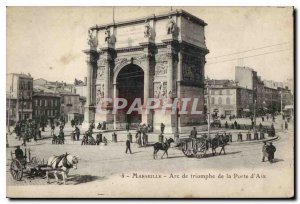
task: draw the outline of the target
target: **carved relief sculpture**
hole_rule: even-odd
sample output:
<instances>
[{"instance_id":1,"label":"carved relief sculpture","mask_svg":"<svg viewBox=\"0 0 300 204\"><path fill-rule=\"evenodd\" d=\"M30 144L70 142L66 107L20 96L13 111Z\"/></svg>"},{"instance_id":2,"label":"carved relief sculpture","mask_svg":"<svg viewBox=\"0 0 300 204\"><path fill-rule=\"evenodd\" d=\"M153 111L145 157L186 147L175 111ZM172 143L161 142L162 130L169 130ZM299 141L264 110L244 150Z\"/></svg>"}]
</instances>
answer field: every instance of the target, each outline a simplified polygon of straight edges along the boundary
<instances>
[{"instance_id":1,"label":"carved relief sculpture","mask_svg":"<svg viewBox=\"0 0 300 204\"><path fill-rule=\"evenodd\" d=\"M167 98L167 84L166 82L162 82L160 83L155 83L154 86L154 97L156 98L163 99Z\"/></svg>"},{"instance_id":2,"label":"carved relief sculpture","mask_svg":"<svg viewBox=\"0 0 300 204\"><path fill-rule=\"evenodd\" d=\"M97 79L99 79L103 76L105 69L105 67L103 66L99 66L97 72Z\"/></svg>"},{"instance_id":3,"label":"carved relief sculpture","mask_svg":"<svg viewBox=\"0 0 300 204\"><path fill-rule=\"evenodd\" d=\"M189 57L188 55L184 57L182 70L183 78L184 80L196 82L200 82L201 80L202 68L203 64L202 60L196 57L190 56Z\"/></svg>"},{"instance_id":4,"label":"carved relief sculpture","mask_svg":"<svg viewBox=\"0 0 300 204\"><path fill-rule=\"evenodd\" d=\"M96 103L97 105L102 103L102 99L104 98L104 84L100 84L102 85L97 86L96 95Z\"/></svg>"},{"instance_id":5,"label":"carved relief sculpture","mask_svg":"<svg viewBox=\"0 0 300 204\"><path fill-rule=\"evenodd\" d=\"M155 75L158 76L166 75L167 73L167 69L168 63L167 61L163 61L161 62L157 62L155 69Z\"/></svg>"}]
</instances>

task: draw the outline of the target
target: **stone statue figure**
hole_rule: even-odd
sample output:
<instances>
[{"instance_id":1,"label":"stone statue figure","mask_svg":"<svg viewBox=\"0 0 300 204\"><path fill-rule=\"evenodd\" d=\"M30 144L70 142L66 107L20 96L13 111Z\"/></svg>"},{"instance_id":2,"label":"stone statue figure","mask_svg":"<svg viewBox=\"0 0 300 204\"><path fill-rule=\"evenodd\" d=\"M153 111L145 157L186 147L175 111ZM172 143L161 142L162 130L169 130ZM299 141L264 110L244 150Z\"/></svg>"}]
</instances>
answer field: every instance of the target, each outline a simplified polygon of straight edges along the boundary
<instances>
[{"instance_id":1,"label":"stone statue figure","mask_svg":"<svg viewBox=\"0 0 300 204\"><path fill-rule=\"evenodd\" d=\"M176 25L173 19L172 20L170 16L170 20L167 25L167 34L174 34L175 33Z\"/></svg>"},{"instance_id":2,"label":"stone statue figure","mask_svg":"<svg viewBox=\"0 0 300 204\"><path fill-rule=\"evenodd\" d=\"M144 33L144 37L147 38L151 38L152 34L151 36L151 28L149 23L148 21L145 25Z\"/></svg>"},{"instance_id":3,"label":"stone statue figure","mask_svg":"<svg viewBox=\"0 0 300 204\"><path fill-rule=\"evenodd\" d=\"M105 34L105 42L109 43L110 41L110 36L111 38L110 34L110 30L108 29L106 29Z\"/></svg>"},{"instance_id":4,"label":"stone statue figure","mask_svg":"<svg viewBox=\"0 0 300 204\"><path fill-rule=\"evenodd\" d=\"M98 44L97 36L94 37L93 34L93 30L89 29L88 32L88 44L91 48L95 48L99 45Z\"/></svg>"}]
</instances>

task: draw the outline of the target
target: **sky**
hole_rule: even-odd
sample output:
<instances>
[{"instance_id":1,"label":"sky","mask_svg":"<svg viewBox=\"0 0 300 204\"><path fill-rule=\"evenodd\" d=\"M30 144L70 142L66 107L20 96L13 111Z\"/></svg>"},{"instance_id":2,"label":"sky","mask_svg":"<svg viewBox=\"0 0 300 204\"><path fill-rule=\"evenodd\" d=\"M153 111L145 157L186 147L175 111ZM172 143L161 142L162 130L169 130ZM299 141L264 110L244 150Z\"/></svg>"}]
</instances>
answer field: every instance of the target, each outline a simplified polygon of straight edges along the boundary
<instances>
[{"instance_id":1,"label":"sky","mask_svg":"<svg viewBox=\"0 0 300 204\"><path fill-rule=\"evenodd\" d=\"M175 7L171 9L182 9L202 19L208 24L205 28L206 45L210 52L206 57L205 75L214 79L234 79L234 69L237 64L250 67L257 71L259 76L266 80L283 81L293 78L293 8L261 7ZM30 73L35 79L40 78L55 81L73 82L75 78L83 80L86 73L85 55L82 51L87 47L87 31L90 26L105 24L112 22L113 16L112 7L7 7L7 73L16 72ZM170 7L115 7L115 21L121 21L170 11Z\"/></svg>"}]
</instances>

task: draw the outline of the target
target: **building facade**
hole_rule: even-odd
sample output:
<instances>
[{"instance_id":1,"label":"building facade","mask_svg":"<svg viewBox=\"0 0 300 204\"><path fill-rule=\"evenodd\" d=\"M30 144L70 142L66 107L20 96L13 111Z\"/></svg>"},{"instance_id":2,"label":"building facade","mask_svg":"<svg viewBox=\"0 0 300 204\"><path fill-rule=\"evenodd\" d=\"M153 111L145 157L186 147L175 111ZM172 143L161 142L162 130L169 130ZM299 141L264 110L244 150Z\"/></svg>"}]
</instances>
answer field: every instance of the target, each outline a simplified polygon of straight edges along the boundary
<instances>
[{"instance_id":1,"label":"building facade","mask_svg":"<svg viewBox=\"0 0 300 204\"><path fill-rule=\"evenodd\" d=\"M161 122L166 125L165 132L173 132L178 128L185 126L204 124L205 118L204 114L192 115L175 115L170 112L163 113L158 108L148 114L136 112L130 114L126 114L126 109L119 111L115 114L109 113L113 104L103 99L112 98L125 98L130 102L139 97L144 105L149 98L156 98L162 100L166 99L171 103L177 98L198 98L199 103L196 110L203 111L204 103L204 74L205 56L208 52L205 42L204 28L207 24L202 20L182 10L178 11L177 10L161 15L155 15L129 21L91 27L88 32L88 49L83 50L87 57L87 94L85 114L85 124L94 121L98 122L102 121L106 121L109 129L113 129L125 127L125 123L137 124L142 123L148 124L153 126L155 130L159 130ZM95 109L99 108L108 113L100 113Z\"/></svg>"},{"instance_id":2,"label":"building facade","mask_svg":"<svg viewBox=\"0 0 300 204\"><path fill-rule=\"evenodd\" d=\"M80 117L81 107L80 97L78 94L67 92L60 92L60 112L60 116L64 118L65 122L67 122L71 120L76 117Z\"/></svg>"},{"instance_id":3,"label":"building facade","mask_svg":"<svg viewBox=\"0 0 300 204\"><path fill-rule=\"evenodd\" d=\"M31 119L33 110L32 107L33 84L33 79L29 74L27 75L22 73L20 74L15 73L14 73L7 74L6 88L7 94L6 98L7 102L7 113L9 114L10 120L11 121L15 122L21 120L27 119Z\"/></svg>"},{"instance_id":4,"label":"building facade","mask_svg":"<svg viewBox=\"0 0 300 204\"><path fill-rule=\"evenodd\" d=\"M249 89L246 89L237 85L237 82L228 80L211 80L206 82L209 87L208 91L209 89L210 105L209 103L210 110L209 110L211 114L215 114L219 116L227 116L244 117L248 116L252 114L253 106L252 100L253 96L253 91ZM207 90L206 93L206 103L207 105Z\"/></svg>"},{"instance_id":5,"label":"building facade","mask_svg":"<svg viewBox=\"0 0 300 204\"><path fill-rule=\"evenodd\" d=\"M58 119L60 116L60 104L61 106L60 95L57 93L49 93L39 92L35 91L33 95L33 119L39 119L41 120L42 118L49 119Z\"/></svg>"}]
</instances>

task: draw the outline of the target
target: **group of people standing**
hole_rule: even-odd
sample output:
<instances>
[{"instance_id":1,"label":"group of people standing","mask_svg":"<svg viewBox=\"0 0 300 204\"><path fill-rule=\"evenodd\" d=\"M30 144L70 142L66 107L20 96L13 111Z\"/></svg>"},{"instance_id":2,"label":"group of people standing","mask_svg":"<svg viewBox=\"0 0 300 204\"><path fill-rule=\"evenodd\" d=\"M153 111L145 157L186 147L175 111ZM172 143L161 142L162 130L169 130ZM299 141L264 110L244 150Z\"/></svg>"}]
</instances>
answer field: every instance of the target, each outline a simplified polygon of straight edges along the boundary
<instances>
[{"instance_id":1,"label":"group of people standing","mask_svg":"<svg viewBox=\"0 0 300 204\"><path fill-rule=\"evenodd\" d=\"M268 145L267 142L265 142L267 141L263 142L262 153L263 153L262 162L265 162L265 158L267 158L270 163L273 163L274 161L274 155L276 151L276 147L274 146L272 142L271 141Z\"/></svg>"}]
</instances>

